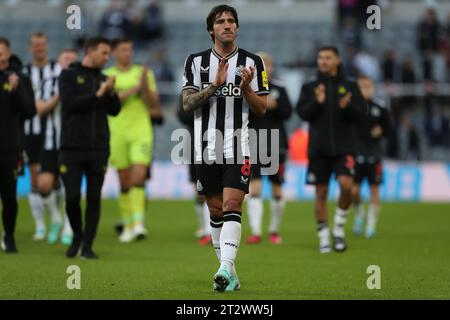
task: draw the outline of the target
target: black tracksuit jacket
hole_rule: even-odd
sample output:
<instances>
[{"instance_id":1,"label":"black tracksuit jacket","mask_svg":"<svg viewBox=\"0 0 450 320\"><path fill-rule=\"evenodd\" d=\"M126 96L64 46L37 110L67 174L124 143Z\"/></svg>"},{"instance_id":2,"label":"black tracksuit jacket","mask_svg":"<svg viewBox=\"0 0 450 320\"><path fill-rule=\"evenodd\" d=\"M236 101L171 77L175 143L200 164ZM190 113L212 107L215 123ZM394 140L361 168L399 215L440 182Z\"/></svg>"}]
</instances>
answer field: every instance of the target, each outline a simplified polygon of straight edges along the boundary
<instances>
[{"instance_id":1,"label":"black tracksuit jacket","mask_svg":"<svg viewBox=\"0 0 450 320\"><path fill-rule=\"evenodd\" d=\"M357 151L356 146L356 135L355 124L367 111L367 104L364 100L361 94L357 83L347 78L339 71L338 75L334 77L330 77L320 73L315 81L304 84L301 90L300 98L297 105L297 111L300 117L305 121L309 122L309 137L308 154L309 158L334 157L348 155L355 155ZM326 99L323 104L319 104L315 98L315 90L319 84L325 85L326 91ZM347 108L343 109L339 108L339 99L348 92L352 92L352 98L350 103Z\"/></svg>"},{"instance_id":2,"label":"black tracksuit jacket","mask_svg":"<svg viewBox=\"0 0 450 320\"><path fill-rule=\"evenodd\" d=\"M288 97L287 92L283 85L277 81L271 81L269 84L270 90L270 94L277 102L277 107L272 110L267 109L266 114L262 117L256 117L254 113L250 111L249 126L254 129L268 129L266 130L278 129L280 134L279 139L279 150L282 160L286 159L288 147L288 139L284 123L292 114L292 105ZM267 136L267 143L269 155L271 153L270 146L271 148L270 137L270 130Z\"/></svg>"},{"instance_id":3,"label":"black tracksuit jacket","mask_svg":"<svg viewBox=\"0 0 450 320\"><path fill-rule=\"evenodd\" d=\"M33 116L36 112L33 89L30 79L22 73L15 71L8 67L6 70L0 71L0 155L6 155L19 154L22 146L23 124L24 120ZM10 92L8 78L14 72L19 76L19 83L15 91L11 91Z\"/></svg>"},{"instance_id":4,"label":"black tracksuit jacket","mask_svg":"<svg viewBox=\"0 0 450 320\"><path fill-rule=\"evenodd\" d=\"M102 73L100 69L90 68L81 65L81 63L74 63L67 69L62 71L58 81L60 97L62 107L61 150L69 150L86 149L102 151L103 150L109 152L109 131L107 115L116 115L120 112L121 106L119 98L117 94L111 95L107 94L99 99L95 94L99 88L101 83L107 77Z\"/></svg>"},{"instance_id":5,"label":"black tracksuit jacket","mask_svg":"<svg viewBox=\"0 0 450 320\"><path fill-rule=\"evenodd\" d=\"M389 111L372 100L367 101L368 107L368 112L356 123L357 141L357 156L363 157L365 161L372 159L378 161L383 157L382 139L388 137L392 128L391 121L389 117ZM382 136L377 138L372 137L371 130L378 125L382 128Z\"/></svg>"}]
</instances>

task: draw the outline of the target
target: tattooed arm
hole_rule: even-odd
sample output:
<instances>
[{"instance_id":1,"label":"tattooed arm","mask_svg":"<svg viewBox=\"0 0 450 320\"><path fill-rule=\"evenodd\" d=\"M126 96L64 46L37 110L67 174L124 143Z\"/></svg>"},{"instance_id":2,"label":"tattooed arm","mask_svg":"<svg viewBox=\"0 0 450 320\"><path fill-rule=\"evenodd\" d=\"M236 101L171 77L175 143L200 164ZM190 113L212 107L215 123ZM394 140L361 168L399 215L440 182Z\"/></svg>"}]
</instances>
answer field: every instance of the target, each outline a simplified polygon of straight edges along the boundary
<instances>
[{"instance_id":1,"label":"tattooed arm","mask_svg":"<svg viewBox=\"0 0 450 320\"><path fill-rule=\"evenodd\" d=\"M199 108L207 102L209 98L213 96L215 92L225 81L227 76L228 64L225 59L222 59L219 64L218 69L215 80L209 86L202 90L198 92L192 89L187 89L183 90L183 108L185 112L193 111Z\"/></svg>"},{"instance_id":2,"label":"tattooed arm","mask_svg":"<svg viewBox=\"0 0 450 320\"><path fill-rule=\"evenodd\" d=\"M217 90L218 86L211 84L206 88L199 92L193 89L187 89L183 91L183 108L185 112L193 111L205 104L214 93Z\"/></svg>"}]
</instances>

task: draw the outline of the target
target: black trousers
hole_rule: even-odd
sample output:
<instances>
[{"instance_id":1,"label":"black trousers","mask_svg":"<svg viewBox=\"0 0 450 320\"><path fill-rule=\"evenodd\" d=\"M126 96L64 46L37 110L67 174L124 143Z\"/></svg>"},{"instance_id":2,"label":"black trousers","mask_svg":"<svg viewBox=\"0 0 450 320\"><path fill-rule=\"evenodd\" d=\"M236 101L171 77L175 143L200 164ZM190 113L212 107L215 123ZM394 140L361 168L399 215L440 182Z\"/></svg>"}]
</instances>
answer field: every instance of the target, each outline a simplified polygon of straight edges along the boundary
<instances>
[{"instance_id":1,"label":"black trousers","mask_svg":"<svg viewBox=\"0 0 450 320\"><path fill-rule=\"evenodd\" d=\"M82 240L84 245L91 246L95 238L100 217L101 191L107 167L109 152L102 150L62 150L59 157L60 167L60 173L65 187L66 197L66 210L74 235L74 240ZM83 228L81 207L80 203L81 197L81 185L83 174L86 178L87 185L86 196L86 200L85 223Z\"/></svg>"},{"instance_id":2,"label":"black trousers","mask_svg":"<svg viewBox=\"0 0 450 320\"><path fill-rule=\"evenodd\" d=\"M17 188L18 156L17 154L10 154L8 155L0 155L0 195L3 209L2 212L2 218L5 236L7 238L12 238L14 234L18 209L17 198Z\"/></svg>"}]
</instances>

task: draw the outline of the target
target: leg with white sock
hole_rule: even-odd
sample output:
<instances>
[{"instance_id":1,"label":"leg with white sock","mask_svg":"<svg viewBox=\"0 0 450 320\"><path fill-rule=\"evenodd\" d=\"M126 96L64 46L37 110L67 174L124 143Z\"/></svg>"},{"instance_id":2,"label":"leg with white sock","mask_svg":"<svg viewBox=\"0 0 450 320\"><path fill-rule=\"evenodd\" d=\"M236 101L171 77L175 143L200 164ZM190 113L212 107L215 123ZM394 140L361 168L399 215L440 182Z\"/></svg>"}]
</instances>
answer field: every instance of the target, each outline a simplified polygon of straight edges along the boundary
<instances>
[{"instance_id":1,"label":"leg with white sock","mask_svg":"<svg viewBox=\"0 0 450 320\"><path fill-rule=\"evenodd\" d=\"M204 199L202 207L202 213L203 217L202 221L203 223L202 228L203 232L202 236L199 240L199 244L203 246L205 246L211 244L212 239L210 221L210 212L207 204L206 203L206 199Z\"/></svg>"},{"instance_id":2,"label":"leg with white sock","mask_svg":"<svg viewBox=\"0 0 450 320\"><path fill-rule=\"evenodd\" d=\"M200 199L198 195L197 196L195 200L195 210L198 220L198 224L199 226L195 233L195 237L199 238L203 237L205 232L204 229L205 220L204 217L204 203L201 198Z\"/></svg>"},{"instance_id":3,"label":"leg with white sock","mask_svg":"<svg viewBox=\"0 0 450 320\"><path fill-rule=\"evenodd\" d=\"M58 207L61 211L63 214L63 226L61 236L61 243L68 246L72 243L73 238L73 234L69 219L65 210L65 189L62 183L62 181L60 181L58 186L54 189L56 193L57 203Z\"/></svg>"},{"instance_id":4,"label":"leg with white sock","mask_svg":"<svg viewBox=\"0 0 450 320\"><path fill-rule=\"evenodd\" d=\"M196 211L199 221L199 228L196 233L196 235L199 239L199 245L207 245L211 243L210 212L206 200L205 196L201 195L197 193L196 200Z\"/></svg>"},{"instance_id":5,"label":"leg with white sock","mask_svg":"<svg viewBox=\"0 0 450 320\"><path fill-rule=\"evenodd\" d=\"M334 241L333 246L334 250L338 252L342 252L346 250L347 246L345 239L345 232L344 228L347 220L348 213L352 198L352 189L353 181L352 177L342 175L338 176L338 180L340 188L340 194L337 207L335 211L333 232L333 239Z\"/></svg>"},{"instance_id":6,"label":"leg with white sock","mask_svg":"<svg viewBox=\"0 0 450 320\"><path fill-rule=\"evenodd\" d=\"M327 253L331 252L330 237L330 233L327 222L328 218L327 203L328 185L318 184L320 185L316 185L316 190L315 213L315 217L317 225L317 229L319 240L319 249L320 253Z\"/></svg>"},{"instance_id":7,"label":"leg with white sock","mask_svg":"<svg viewBox=\"0 0 450 320\"><path fill-rule=\"evenodd\" d=\"M223 199L223 225L220 234L220 241L221 263L219 270L214 276L215 290L222 292L226 290L231 291L240 289L240 284L236 273L235 266L236 259L241 237L241 215L242 205L245 194L242 190L231 188L224 188Z\"/></svg>"},{"instance_id":8,"label":"leg with white sock","mask_svg":"<svg viewBox=\"0 0 450 320\"><path fill-rule=\"evenodd\" d=\"M31 193L28 196L30 206L31 210L35 223L35 232L33 236L33 240L37 241L41 241L45 239L46 228L45 224L44 215L44 205L43 200L37 189L32 189Z\"/></svg>"},{"instance_id":9,"label":"leg with white sock","mask_svg":"<svg viewBox=\"0 0 450 320\"><path fill-rule=\"evenodd\" d=\"M209 222L210 216L210 212L207 204L206 203L206 199L203 203L203 217L204 215L203 222L203 229L205 230L204 232L207 236L211 234L211 227Z\"/></svg>"},{"instance_id":10,"label":"leg with white sock","mask_svg":"<svg viewBox=\"0 0 450 320\"><path fill-rule=\"evenodd\" d=\"M230 272L235 263L240 242L241 234L241 212L237 211L224 211L224 221L220 237L221 259L221 267L227 267Z\"/></svg>"},{"instance_id":11,"label":"leg with white sock","mask_svg":"<svg viewBox=\"0 0 450 320\"><path fill-rule=\"evenodd\" d=\"M60 231L61 231L63 221L57 201L56 191L54 190L55 178L54 174L50 172L44 171L39 174L38 179L38 185L39 191L42 197L44 205L48 210L50 214L51 225L49 234L48 235L48 242L53 245L58 240Z\"/></svg>"},{"instance_id":12,"label":"leg with white sock","mask_svg":"<svg viewBox=\"0 0 450 320\"><path fill-rule=\"evenodd\" d=\"M269 228L269 239L271 243L278 244L282 244L282 239L279 233L279 228L281 221L285 205L285 201L282 197L282 191L281 184L276 183L272 183L272 189L273 197L271 201L271 212Z\"/></svg>"},{"instance_id":13,"label":"leg with white sock","mask_svg":"<svg viewBox=\"0 0 450 320\"><path fill-rule=\"evenodd\" d=\"M31 192L28 196L30 208L35 222L35 232L33 236L33 241L41 241L45 239L46 233L46 228L44 216L44 204L41 196L39 192L38 183L39 163L30 163L29 165L31 189Z\"/></svg>"},{"instance_id":14,"label":"leg with white sock","mask_svg":"<svg viewBox=\"0 0 450 320\"><path fill-rule=\"evenodd\" d=\"M262 231L263 204L263 199L259 196L250 196L248 199L248 218L251 232L252 236L247 239L247 243L258 243L261 241Z\"/></svg>"},{"instance_id":15,"label":"leg with white sock","mask_svg":"<svg viewBox=\"0 0 450 320\"><path fill-rule=\"evenodd\" d=\"M355 218L353 228L353 233L356 235L361 235L363 232L364 225L365 219L365 208L360 195L360 185L356 183L355 183L352 188L352 195L353 203L355 211Z\"/></svg>"},{"instance_id":16,"label":"leg with white sock","mask_svg":"<svg viewBox=\"0 0 450 320\"><path fill-rule=\"evenodd\" d=\"M59 209L57 203L56 193L52 190L47 196L43 197L44 205L47 207L50 214L51 224L50 230L48 236L48 242L53 245L58 240L61 229L63 224L63 220Z\"/></svg>"},{"instance_id":17,"label":"leg with white sock","mask_svg":"<svg viewBox=\"0 0 450 320\"><path fill-rule=\"evenodd\" d=\"M378 185L372 185L370 186L371 192L371 200L369 205L367 219L366 234L365 234L367 238L370 238L375 236L376 230L376 225L378 220L380 204L379 187Z\"/></svg>"},{"instance_id":18,"label":"leg with white sock","mask_svg":"<svg viewBox=\"0 0 450 320\"><path fill-rule=\"evenodd\" d=\"M250 244L257 244L261 242L262 238L262 229L263 207L263 201L261 197L261 179L257 178L258 179L252 179L250 185L250 194L247 201L248 209L247 211L251 234L252 235L247 238L246 242Z\"/></svg>"}]
</instances>

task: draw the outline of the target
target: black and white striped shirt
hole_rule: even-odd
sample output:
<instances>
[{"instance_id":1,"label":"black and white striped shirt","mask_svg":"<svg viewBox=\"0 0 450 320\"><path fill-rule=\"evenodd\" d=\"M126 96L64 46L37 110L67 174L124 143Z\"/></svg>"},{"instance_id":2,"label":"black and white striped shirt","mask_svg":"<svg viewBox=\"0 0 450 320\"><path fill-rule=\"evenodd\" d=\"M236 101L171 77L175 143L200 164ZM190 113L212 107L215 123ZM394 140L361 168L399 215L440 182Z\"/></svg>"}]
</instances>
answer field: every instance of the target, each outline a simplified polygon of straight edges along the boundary
<instances>
[{"instance_id":1,"label":"black and white striped shirt","mask_svg":"<svg viewBox=\"0 0 450 320\"><path fill-rule=\"evenodd\" d=\"M57 150L60 144L61 118L60 104L59 104L47 114L43 116L36 115L31 119L25 121L25 136L38 135L43 135L44 140L43 148L46 150ZM58 89L57 80L61 71L61 66L54 61L49 61L45 66L39 67L29 64L24 68L24 73L30 77L32 83L36 101L41 100L45 101L50 99L54 96L58 94Z\"/></svg>"},{"instance_id":2,"label":"black and white striped shirt","mask_svg":"<svg viewBox=\"0 0 450 320\"><path fill-rule=\"evenodd\" d=\"M208 103L195 111L194 122L194 142L195 162L202 162L207 159L211 161L220 160L222 151L224 159L238 159L238 155L246 157L250 157L248 125L249 119L249 106L243 96L239 87L241 80L241 71L243 67L249 69L251 65L255 70L255 75L250 85L257 95L266 95L270 92L264 64L260 57L242 49L237 49L226 58L229 65L227 78L225 83L217 89L214 96L210 98ZM199 91L210 85L215 79L221 56L212 48L199 53L189 55L185 62L183 90L192 89Z\"/></svg>"}]
</instances>

